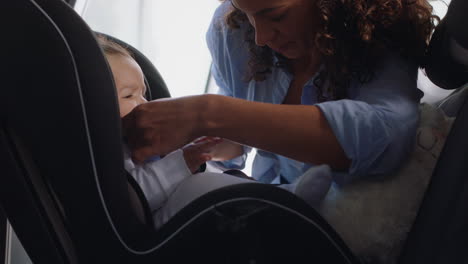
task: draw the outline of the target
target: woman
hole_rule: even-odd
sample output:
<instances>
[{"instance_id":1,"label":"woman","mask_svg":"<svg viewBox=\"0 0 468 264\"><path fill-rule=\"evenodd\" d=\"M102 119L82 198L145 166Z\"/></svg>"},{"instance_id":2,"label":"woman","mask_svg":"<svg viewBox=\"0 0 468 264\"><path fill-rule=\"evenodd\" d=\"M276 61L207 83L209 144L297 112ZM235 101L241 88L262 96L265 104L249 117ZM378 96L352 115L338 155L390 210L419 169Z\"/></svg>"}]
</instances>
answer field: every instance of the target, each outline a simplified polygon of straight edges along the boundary
<instances>
[{"instance_id":1,"label":"woman","mask_svg":"<svg viewBox=\"0 0 468 264\"><path fill-rule=\"evenodd\" d=\"M232 0L223 2L216 12L207 34L207 41L213 60L212 73L220 89L219 95L204 95L155 101L139 106L124 120L134 159L140 162L151 155L167 153L201 136L215 136L227 139L213 151L213 157L223 161L227 167L243 167L248 146L260 149L254 162L252 176L263 182L291 182L313 165L327 164L334 168L334 182L344 183L363 176L388 174L398 168L411 151L418 121L418 104L422 93L416 88L417 68L421 66L428 41L434 26L431 6L424 0Z\"/></svg>"}]
</instances>

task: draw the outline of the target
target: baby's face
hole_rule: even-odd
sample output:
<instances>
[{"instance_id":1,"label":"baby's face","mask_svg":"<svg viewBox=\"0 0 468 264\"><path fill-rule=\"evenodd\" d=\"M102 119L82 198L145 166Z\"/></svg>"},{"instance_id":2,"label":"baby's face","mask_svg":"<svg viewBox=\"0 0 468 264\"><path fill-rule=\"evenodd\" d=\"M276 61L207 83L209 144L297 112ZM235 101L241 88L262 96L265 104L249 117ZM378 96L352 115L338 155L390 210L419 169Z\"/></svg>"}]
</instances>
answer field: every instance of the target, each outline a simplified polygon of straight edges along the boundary
<instances>
[{"instance_id":1,"label":"baby's face","mask_svg":"<svg viewBox=\"0 0 468 264\"><path fill-rule=\"evenodd\" d=\"M108 55L106 56L112 71L117 91L120 111L120 116L123 117L132 111L137 106L148 101L144 97L146 90L143 73L141 69L134 59L130 57L117 54L115 55Z\"/></svg>"}]
</instances>

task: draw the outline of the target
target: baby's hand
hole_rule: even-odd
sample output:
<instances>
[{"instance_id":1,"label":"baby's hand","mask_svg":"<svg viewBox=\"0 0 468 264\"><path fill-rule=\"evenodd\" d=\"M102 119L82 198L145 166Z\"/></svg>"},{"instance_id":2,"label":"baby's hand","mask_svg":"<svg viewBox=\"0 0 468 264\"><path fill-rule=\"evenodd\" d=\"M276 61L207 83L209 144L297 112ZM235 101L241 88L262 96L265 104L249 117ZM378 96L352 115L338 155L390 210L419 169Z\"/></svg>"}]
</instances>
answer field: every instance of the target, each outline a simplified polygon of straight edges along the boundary
<instances>
[{"instance_id":1,"label":"baby's hand","mask_svg":"<svg viewBox=\"0 0 468 264\"><path fill-rule=\"evenodd\" d=\"M184 156L187 166L192 173L194 173L198 170L201 165L207 161L211 160L210 152L214 146L221 142L222 139L210 137L204 137L201 139L195 140L195 141L183 147Z\"/></svg>"}]
</instances>

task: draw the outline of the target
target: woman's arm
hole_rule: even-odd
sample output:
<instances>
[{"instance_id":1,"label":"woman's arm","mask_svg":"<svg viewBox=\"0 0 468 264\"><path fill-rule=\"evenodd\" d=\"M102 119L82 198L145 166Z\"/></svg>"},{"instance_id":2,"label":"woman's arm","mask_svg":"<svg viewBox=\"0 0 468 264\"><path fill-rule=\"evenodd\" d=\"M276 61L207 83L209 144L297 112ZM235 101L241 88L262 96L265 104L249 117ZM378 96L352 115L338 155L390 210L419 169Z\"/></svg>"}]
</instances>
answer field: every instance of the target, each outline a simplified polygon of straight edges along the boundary
<instances>
[{"instance_id":1,"label":"woman's arm","mask_svg":"<svg viewBox=\"0 0 468 264\"><path fill-rule=\"evenodd\" d=\"M148 156L167 153L182 146L200 136L213 136L220 137L292 158L304 162L316 164L326 163L335 169L344 170L348 168L350 163L319 108L314 106L292 105L279 105L254 102L218 95L201 95L174 99L158 100L137 106L124 120L124 128L130 145L133 150L133 158L138 162Z\"/></svg>"},{"instance_id":2,"label":"woman's arm","mask_svg":"<svg viewBox=\"0 0 468 264\"><path fill-rule=\"evenodd\" d=\"M318 107L301 105L282 105L254 102L217 95L208 95L202 99L207 101L206 110L202 112L201 123L197 129L197 133L221 136L240 143L285 156L303 162L315 164L329 164L335 169L344 170L349 167L350 162L346 157L323 114Z\"/></svg>"}]
</instances>

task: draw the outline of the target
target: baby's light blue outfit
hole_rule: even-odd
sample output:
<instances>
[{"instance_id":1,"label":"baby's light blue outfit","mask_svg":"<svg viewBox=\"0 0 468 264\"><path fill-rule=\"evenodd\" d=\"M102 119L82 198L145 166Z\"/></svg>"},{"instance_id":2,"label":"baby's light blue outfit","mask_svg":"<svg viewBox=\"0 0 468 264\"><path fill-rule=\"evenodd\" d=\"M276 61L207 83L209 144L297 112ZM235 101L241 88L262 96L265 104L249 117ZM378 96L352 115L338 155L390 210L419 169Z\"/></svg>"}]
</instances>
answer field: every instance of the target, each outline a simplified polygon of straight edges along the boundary
<instances>
[{"instance_id":1,"label":"baby's light blue outfit","mask_svg":"<svg viewBox=\"0 0 468 264\"><path fill-rule=\"evenodd\" d=\"M388 52L375 69L374 79L364 85L354 80L348 90L348 99L316 103L316 89L313 83L315 76L308 81L303 88L301 104L306 105L316 105L321 109L346 155L352 162L348 172L333 172L333 179L338 185L366 175L384 175L396 170L412 149L419 117L418 105L423 93L417 89L417 65L404 59L395 53ZM219 88L219 94L254 101L278 104L283 102L293 76L283 68L277 67L272 68L272 72L264 82L244 82L245 74L248 69L247 63L249 54L244 38L245 24L238 30L229 29L224 21L225 13L230 8L230 2L226 1L217 8L207 34L207 42L213 61L211 72ZM267 183L277 183L281 177L291 183L313 165L293 160L283 156L259 150L253 162L252 175L257 180ZM245 164L246 154L244 156L222 163L223 167L241 169ZM245 146L245 153L249 152L250 148Z\"/></svg>"}]
</instances>

